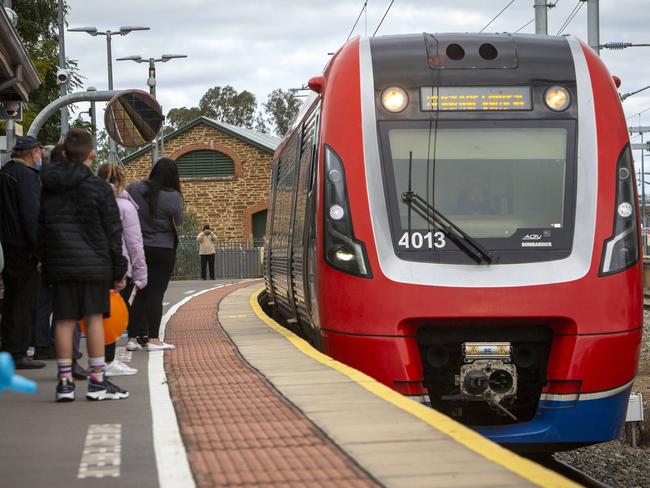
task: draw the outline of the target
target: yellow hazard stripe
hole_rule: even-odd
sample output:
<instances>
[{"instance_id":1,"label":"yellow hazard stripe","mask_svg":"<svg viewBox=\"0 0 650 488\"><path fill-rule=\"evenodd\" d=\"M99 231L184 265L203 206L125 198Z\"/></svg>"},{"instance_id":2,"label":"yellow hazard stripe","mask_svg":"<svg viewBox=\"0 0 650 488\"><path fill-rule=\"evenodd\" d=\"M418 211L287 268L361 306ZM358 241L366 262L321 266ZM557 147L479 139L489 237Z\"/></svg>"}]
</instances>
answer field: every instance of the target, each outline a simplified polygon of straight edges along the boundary
<instances>
[{"instance_id":1,"label":"yellow hazard stripe","mask_svg":"<svg viewBox=\"0 0 650 488\"><path fill-rule=\"evenodd\" d=\"M258 302L257 297L265 289L261 288L255 291L250 298L250 304L258 318L270 327L282 335L304 354L327 366L336 370L345 375L375 395L409 413L452 438L459 443L471 450L513 472L538 486L552 488L576 488L581 486L554 472L508 450L491 441L447 416L435 410L410 399L398 393L367 375L355 369L333 359L317 350L306 341L279 324L264 313Z\"/></svg>"}]
</instances>

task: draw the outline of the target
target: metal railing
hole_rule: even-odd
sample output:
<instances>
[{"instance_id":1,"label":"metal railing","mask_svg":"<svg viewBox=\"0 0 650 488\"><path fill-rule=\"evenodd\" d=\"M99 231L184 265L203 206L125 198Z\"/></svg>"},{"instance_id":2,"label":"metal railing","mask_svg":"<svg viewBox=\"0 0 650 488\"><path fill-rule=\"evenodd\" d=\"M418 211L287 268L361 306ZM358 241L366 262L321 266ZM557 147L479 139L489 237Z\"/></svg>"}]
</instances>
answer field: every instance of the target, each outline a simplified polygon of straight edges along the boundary
<instances>
[{"instance_id":1,"label":"metal railing","mask_svg":"<svg viewBox=\"0 0 650 488\"><path fill-rule=\"evenodd\" d=\"M262 259L263 255L263 242L258 241L251 243L247 240L219 240L216 247L215 266L215 277L220 279L257 278L263 275ZM195 236L180 237L177 249L175 267L172 279L180 280L200 279L200 264L199 247Z\"/></svg>"}]
</instances>

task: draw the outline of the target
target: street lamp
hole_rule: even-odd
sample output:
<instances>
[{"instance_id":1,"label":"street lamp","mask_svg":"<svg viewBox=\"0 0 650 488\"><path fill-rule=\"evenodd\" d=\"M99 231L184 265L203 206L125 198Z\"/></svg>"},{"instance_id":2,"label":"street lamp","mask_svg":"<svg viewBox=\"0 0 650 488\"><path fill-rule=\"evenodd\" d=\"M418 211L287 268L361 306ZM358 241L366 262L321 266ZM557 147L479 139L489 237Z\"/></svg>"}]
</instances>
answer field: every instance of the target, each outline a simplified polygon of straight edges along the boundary
<instances>
[{"instance_id":1,"label":"street lamp","mask_svg":"<svg viewBox=\"0 0 650 488\"><path fill-rule=\"evenodd\" d=\"M105 36L107 41L108 82L108 89L113 90L112 54L111 45L111 40L113 35L119 35L124 36L133 31L140 31L149 30L149 27L139 26L122 26L116 31L107 30L105 31L100 31L95 27L85 27L69 28L67 32L84 32L94 37L99 36ZM109 162L115 162L118 160L115 142L109 137Z\"/></svg>"},{"instance_id":2,"label":"street lamp","mask_svg":"<svg viewBox=\"0 0 650 488\"><path fill-rule=\"evenodd\" d=\"M148 58L143 58L142 56L136 55L129 56L115 59L118 61L130 60L138 63L149 62L149 75L147 83L150 89L150 94L156 98L156 80L155 63L160 62L166 63L172 59L187 58L187 55L173 54L163 54L160 59L152 57Z\"/></svg>"},{"instance_id":3,"label":"street lamp","mask_svg":"<svg viewBox=\"0 0 650 488\"><path fill-rule=\"evenodd\" d=\"M159 62L166 63L172 59L187 58L187 55L175 54L164 54L159 58L152 57L148 58L143 58L142 56L136 55L129 56L115 59L118 61L124 61L129 60L138 63L148 62L149 66L149 74L147 84L149 87L151 95L156 99L156 76L155 63ZM158 158L158 143L154 141L152 144L152 164L155 164ZM160 148L161 156L164 156L164 125L160 133Z\"/></svg>"}]
</instances>

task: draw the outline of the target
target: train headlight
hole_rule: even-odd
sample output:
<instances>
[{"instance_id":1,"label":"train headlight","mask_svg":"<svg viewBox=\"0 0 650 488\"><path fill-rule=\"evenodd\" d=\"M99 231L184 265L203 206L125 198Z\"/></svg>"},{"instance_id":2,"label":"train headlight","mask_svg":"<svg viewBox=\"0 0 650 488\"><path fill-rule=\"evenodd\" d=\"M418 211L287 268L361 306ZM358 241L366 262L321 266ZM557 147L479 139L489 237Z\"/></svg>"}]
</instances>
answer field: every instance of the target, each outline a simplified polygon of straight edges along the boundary
<instances>
[{"instance_id":1,"label":"train headlight","mask_svg":"<svg viewBox=\"0 0 650 488\"><path fill-rule=\"evenodd\" d=\"M408 96L405 90L399 87L393 86L384 90L381 96L381 103L385 110L394 113L400 112L405 109L408 103Z\"/></svg>"},{"instance_id":2,"label":"train headlight","mask_svg":"<svg viewBox=\"0 0 650 488\"><path fill-rule=\"evenodd\" d=\"M548 88L545 92L544 98L546 104L551 110L559 112L566 110L569 106L571 102L571 97L569 91L565 88L561 86L556 85Z\"/></svg>"},{"instance_id":3,"label":"train headlight","mask_svg":"<svg viewBox=\"0 0 650 488\"><path fill-rule=\"evenodd\" d=\"M604 243L599 276L604 276L623 271L637 263L640 257L637 210L635 188L636 184L633 172L633 164L630 146L627 144L619 156L617 163L616 184L616 195L614 205L614 222L612 234Z\"/></svg>"},{"instance_id":4,"label":"train headlight","mask_svg":"<svg viewBox=\"0 0 650 488\"><path fill-rule=\"evenodd\" d=\"M325 145L324 150L325 156L324 160L325 172L324 207L329 218L324 219L324 233L325 261L337 270L365 278L372 278L364 243L355 238L350 210L345 173L341 159L330 146Z\"/></svg>"},{"instance_id":5,"label":"train headlight","mask_svg":"<svg viewBox=\"0 0 650 488\"><path fill-rule=\"evenodd\" d=\"M335 256L338 261L345 262L349 262L356 258L354 254L343 249L339 249L335 252Z\"/></svg>"}]
</instances>

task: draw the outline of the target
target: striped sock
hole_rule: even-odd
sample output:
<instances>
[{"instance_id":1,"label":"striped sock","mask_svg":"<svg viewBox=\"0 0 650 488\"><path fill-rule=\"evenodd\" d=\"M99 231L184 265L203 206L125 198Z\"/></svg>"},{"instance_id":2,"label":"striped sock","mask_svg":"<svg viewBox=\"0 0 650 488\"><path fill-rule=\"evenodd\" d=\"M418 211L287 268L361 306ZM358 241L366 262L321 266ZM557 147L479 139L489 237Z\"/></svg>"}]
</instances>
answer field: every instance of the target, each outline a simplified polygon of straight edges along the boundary
<instances>
[{"instance_id":1,"label":"striped sock","mask_svg":"<svg viewBox=\"0 0 650 488\"><path fill-rule=\"evenodd\" d=\"M58 375L60 380L65 379L69 381L73 381L72 372L72 366L73 362L72 359L65 358L67 359L57 359Z\"/></svg>"},{"instance_id":2,"label":"striped sock","mask_svg":"<svg viewBox=\"0 0 650 488\"><path fill-rule=\"evenodd\" d=\"M89 358L89 379L96 382L103 382L104 378L105 364L105 359L103 356L94 358L92 357Z\"/></svg>"}]
</instances>

